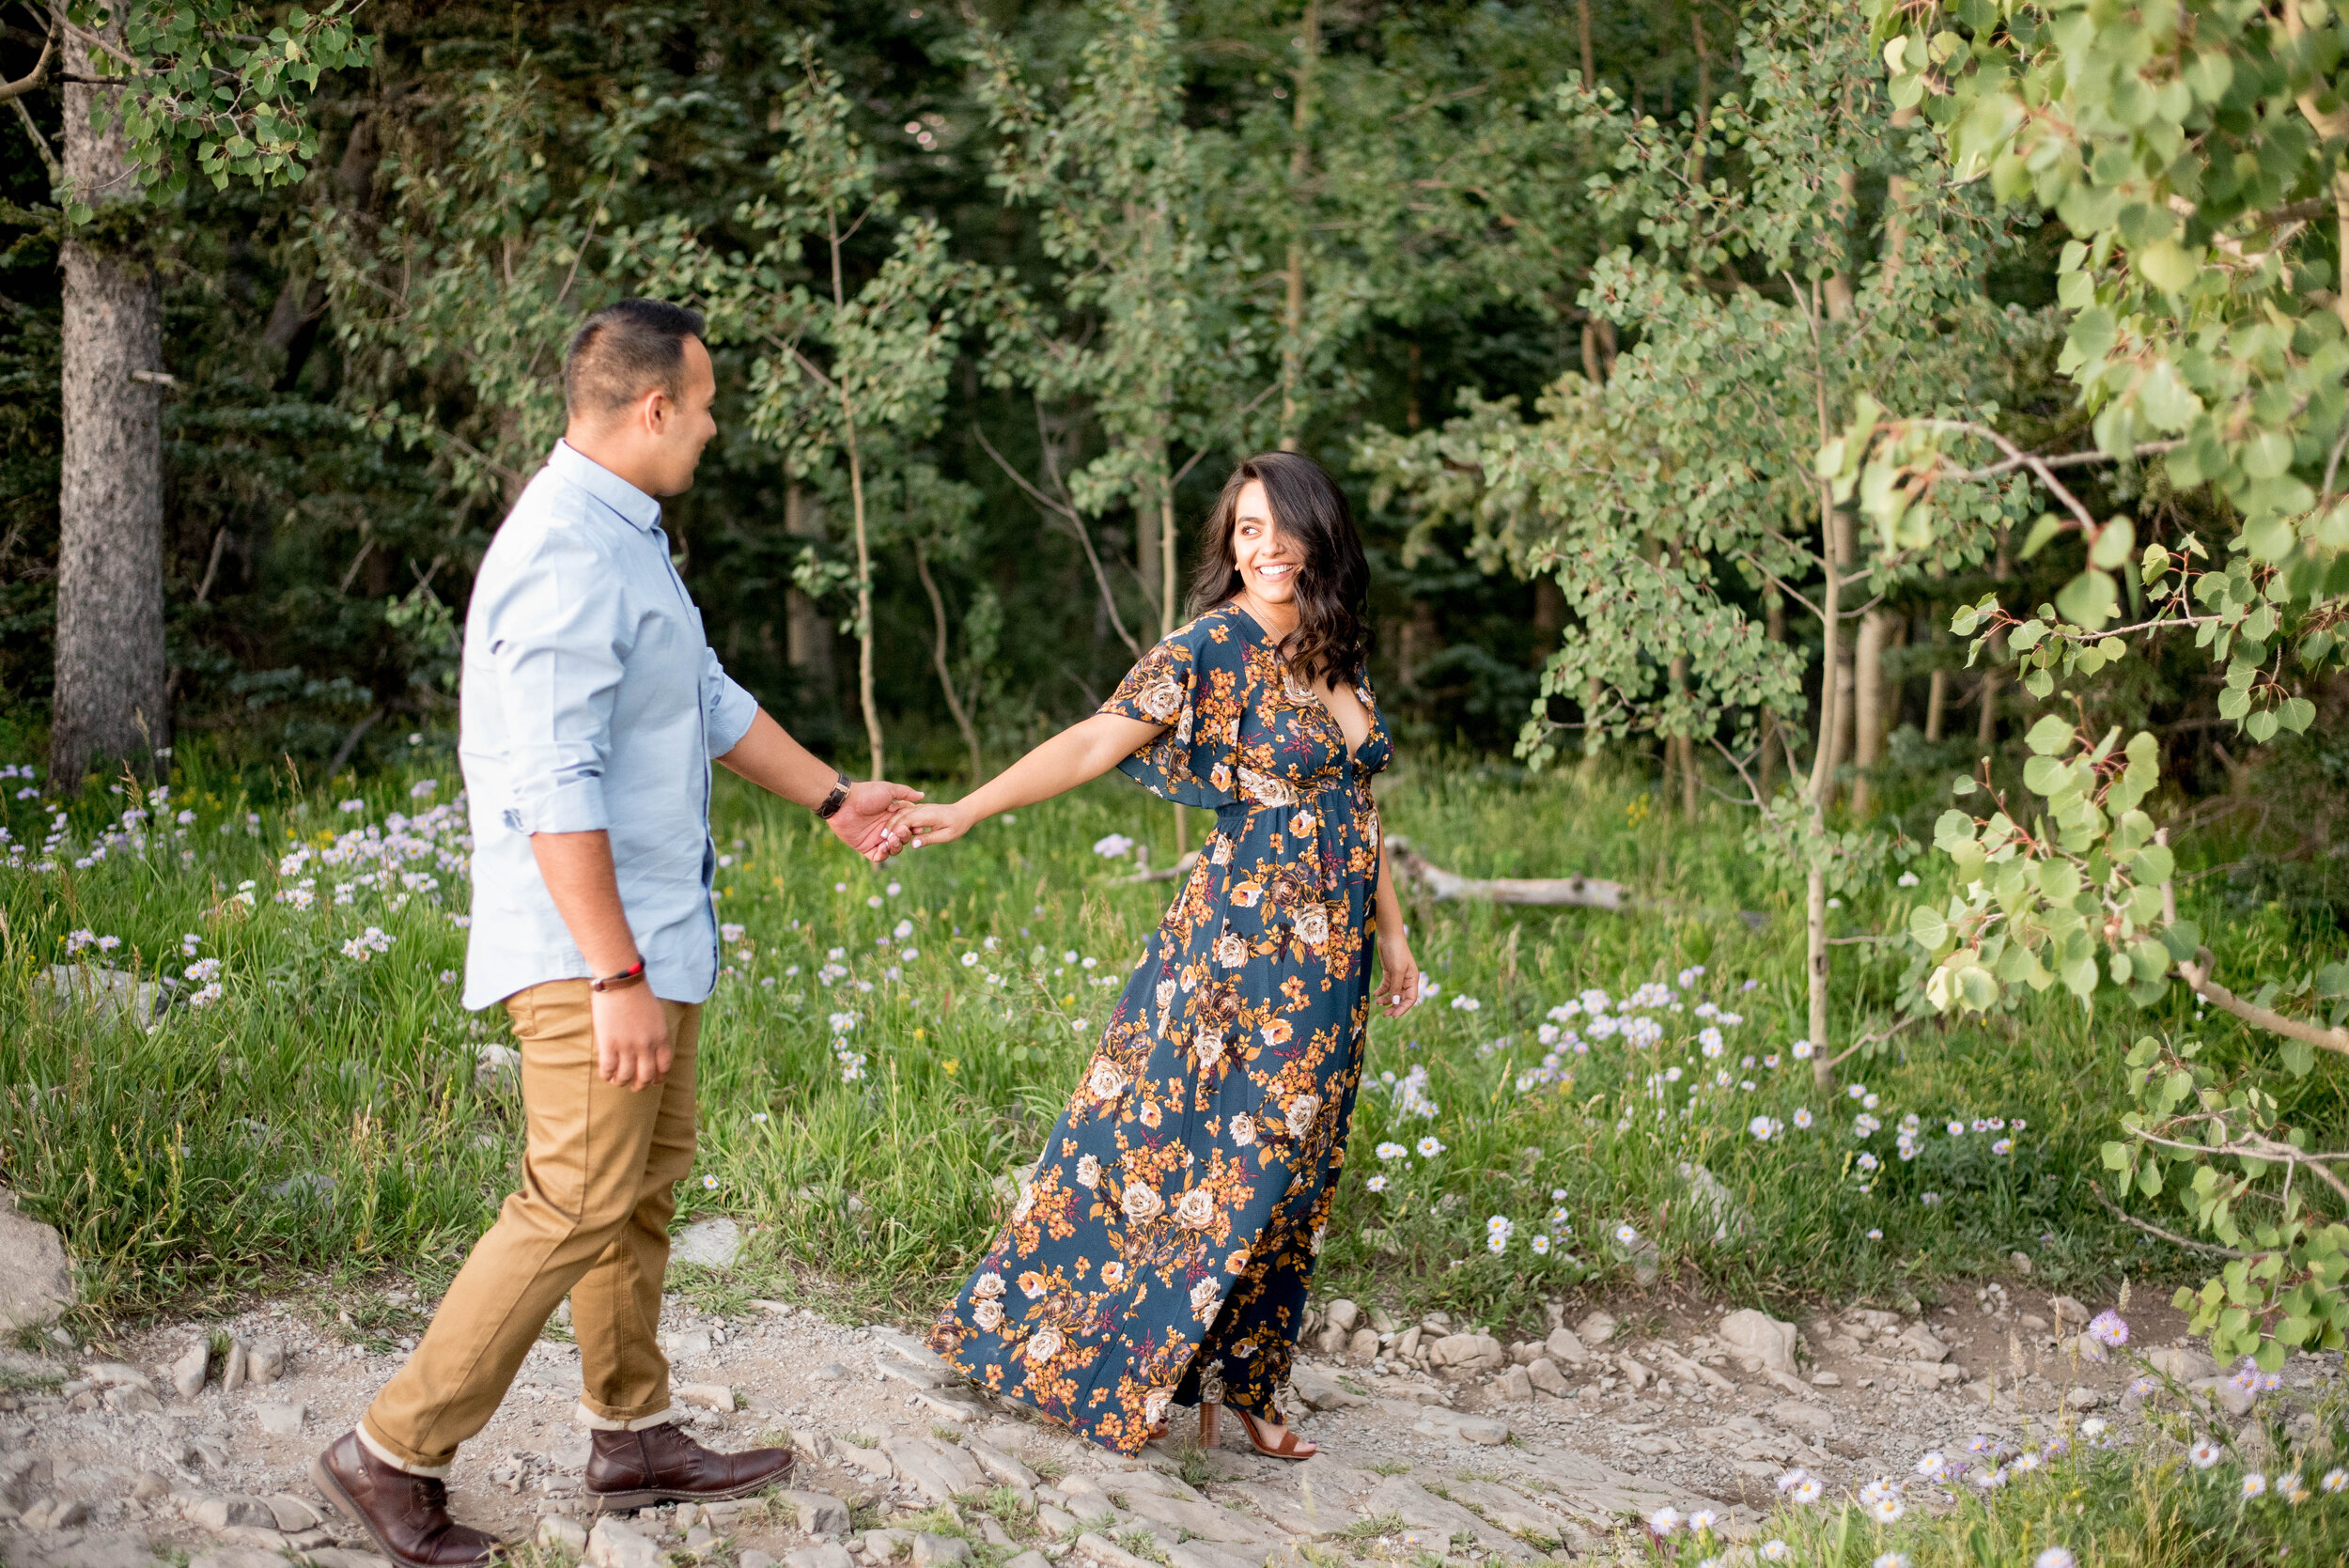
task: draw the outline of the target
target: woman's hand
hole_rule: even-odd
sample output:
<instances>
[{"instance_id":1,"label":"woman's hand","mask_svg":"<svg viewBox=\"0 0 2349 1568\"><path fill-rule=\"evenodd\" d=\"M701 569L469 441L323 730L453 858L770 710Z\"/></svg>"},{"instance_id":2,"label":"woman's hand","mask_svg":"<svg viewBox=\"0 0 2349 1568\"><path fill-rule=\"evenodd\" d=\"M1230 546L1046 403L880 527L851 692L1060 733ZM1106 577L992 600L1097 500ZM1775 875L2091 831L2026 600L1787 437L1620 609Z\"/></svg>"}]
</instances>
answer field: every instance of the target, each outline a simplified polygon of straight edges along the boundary
<instances>
[{"instance_id":1,"label":"woman's hand","mask_svg":"<svg viewBox=\"0 0 2349 1568\"><path fill-rule=\"evenodd\" d=\"M1407 939L1380 936L1377 945L1380 975L1374 998L1388 1017L1399 1017L1420 1001L1422 977Z\"/></svg>"},{"instance_id":2,"label":"woman's hand","mask_svg":"<svg viewBox=\"0 0 2349 1568\"><path fill-rule=\"evenodd\" d=\"M890 831L899 844L914 848L945 844L964 835L973 824L975 817L965 809L963 802L950 803L912 803L901 806L894 815L889 825Z\"/></svg>"}]
</instances>

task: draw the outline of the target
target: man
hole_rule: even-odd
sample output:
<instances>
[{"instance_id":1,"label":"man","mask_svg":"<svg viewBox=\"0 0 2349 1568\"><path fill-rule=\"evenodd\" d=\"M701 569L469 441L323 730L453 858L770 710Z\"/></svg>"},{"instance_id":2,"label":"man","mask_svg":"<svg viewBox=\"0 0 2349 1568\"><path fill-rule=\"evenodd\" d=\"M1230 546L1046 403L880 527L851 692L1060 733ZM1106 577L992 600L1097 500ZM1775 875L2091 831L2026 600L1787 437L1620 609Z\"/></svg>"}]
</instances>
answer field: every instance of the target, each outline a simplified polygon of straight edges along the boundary
<instances>
[{"instance_id":1,"label":"man","mask_svg":"<svg viewBox=\"0 0 2349 1568\"><path fill-rule=\"evenodd\" d=\"M854 784L807 753L723 673L671 560L658 497L684 492L712 435L715 381L698 315L658 301L628 300L592 314L573 336L565 366L568 431L503 524L477 573L463 643L460 754L474 833L473 912L463 1001L474 1010L504 1001L520 1044L526 1139L521 1184L458 1274L418 1348L363 1417L313 1465L313 1479L400 1568L460 1568L487 1561L498 1542L449 1518L444 1480L457 1449L492 1416L527 1350L567 1295L583 1363L582 1418L593 1430L585 1491L606 1509L740 1497L783 1481L792 1463L787 1449L718 1455L672 1426L668 1370L655 1336L677 1182L689 1173L695 1147L694 1071L699 1009L715 986L719 939L710 895L716 858L708 825L711 758L763 788L808 806L876 864L896 850L887 814L917 793L880 782Z\"/></svg>"}]
</instances>

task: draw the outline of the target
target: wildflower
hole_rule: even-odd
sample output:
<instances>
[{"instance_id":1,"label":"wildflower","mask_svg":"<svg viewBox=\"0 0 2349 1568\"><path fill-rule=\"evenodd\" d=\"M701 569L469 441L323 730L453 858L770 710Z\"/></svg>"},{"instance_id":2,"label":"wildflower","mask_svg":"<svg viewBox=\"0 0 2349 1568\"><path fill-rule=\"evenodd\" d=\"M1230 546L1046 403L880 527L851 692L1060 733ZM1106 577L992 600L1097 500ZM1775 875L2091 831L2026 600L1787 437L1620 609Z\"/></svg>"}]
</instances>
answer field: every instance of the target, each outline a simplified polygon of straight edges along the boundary
<instances>
[{"instance_id":1,"label":"wildflower","mask_svg":"<svg viewBox=\"0 0 2349 1568\"><path fill-rule=\"evenodd\" d=\"M1962 1122L1955 1120L1952 1120L1946 1124L1946 1129L1949 1135L1953 1138L1964 1136L1967 1130L1966 1125Z\"/></svg>"},{"instance_id":2,"label":"wildflower","mask_svg":"<svg viewBox=\"0 0 2349 1568\"><path fill-rule=\"evenodd\" d=\"M894 898L899 895L902 890L902 883L894 881L886 884L885 891L888 896Z\"/></svg>"},{"instance_id":3,"label":"wildflower","mask_svg":"<svg viewBox=\"0 0 2349 1568\"><path fill-rule=\"evenodd\" d=\"M1875 1241L1881 1241L1884 1235L1880 1229L1872 1228L1866 1234L1867 1240Z\"/></svg>"},{"instance_id":4,"label":"wildflower","mask_svg":"<svg viewBox=\"0 0 2349 1568\"><path fill-rule=\"evenodd\" d=\"M2306 1500L2310 1495L2299 1471L2294 1470L2278 1477L2274 1484L2275 1491L2295 1505Z\"/></svg>"},{"instance_id":5,"label":"wildflower","mask_svg":"<svg viewBox=\"0 0 2349 1568\"><path fill-rule=\"evenodd\" d=\"M411 786L410 793L412 799L421 800L429 799L436 793L439 786L437 780L428 778L418 781Z\"/></svg>"},{"instance_id":6,"label":"wildflower","mask_svg":"<svg viewBox=\"0 0 2349 1568\"><path fill-rule=\"evenodd\" d=\"M1710 1509L1701 1508L1690 1512L1686 1522L1691 1534L1700 1535L1711 1532L1718 1521L1718 1514Z\"/></svg>"},{"instance_id":7,"label":"wildflower","mask_svg":"<svg viewBox=\"0 0 2349 1568\"><path fill-rule=\"evenodd\" d=\"M2092 1439L2101 1436L2107 1429L2108 1423L2101 1418L2092 1417L2080 1422L2079 1431L2083 1436Z\"/></svg>"},{"instance_id":8,"label":"wildflower","mask_svg":"<svg viewBox=\"0 0 2349 1568\"><path fill-rule=\"evenodd\" d=\"M456 984L459 977L456 970L444 969L439 971L438 980L443 985Z\"/></svg>"},{"instance_id":9,"label":"wildflower","mask_svg":"<svg viewBox=\"0 0 2349 1568\"><path fill-rule=\"evenodd\" d=\"M1093 846L1093 853L1107 858L1124 858L1131 849L1135 841L1127 835L1112 832L1097 841Z\"/></svg>"},{"instance_id":10,"label":"wildflower","mask_svg":"<svg viewBox=\"0 0 2349 1568\"><path fill-rule=\"evenodd\" d=\"M1904 871L1896 880L1896 886L1903 888L1907 888L1919 886L1921 879L1912 871Z\"/></svg>"},{"instance_id":11,"label":"wildflower","mask_svg":"<svg viewBox=\"0 0 2349 1568\"><path fill-rule=\"evenodd\" d=\"M963 967L970 968L975 967L979 960L979 955L974 951L963 953L960 961Z\"/></svg>"},{"instance_id":12,"label":"wildflower","mask_svg":"<svg viewBox=\"0 0 2349 1568\"><path fill-rule=\"evenodd\" d=\"M703 1185L706 1190L716 1190L720 1185L717 1177L713 1174L706 1174L703 1178Z\"/></svg>"},{"instance_id":13,"label":"wildflower","mask_svg":"<svg viewBox=\"0 0 2349 1568\"><path fill-rule=\"evenodd\" d=\"M765 1125L770 1119L770 1113L763 1111L752 1113L751 1120L754 1125Z\"/></svg>"},{"instance_id":14,"label":"wildflower","mask_svg":"<svg viewBox=\"0 0 2349 1568\"><path fill-rule=\"evenodd\" d=\"M2052 1545L2040 1552L2034 1560L2034 1568L2076 1568L2077 1560L2071 1550L2060 1545Z\"/></svg>"},{"instance_id":15,"label":"wildflower","mask_svg":"<svg viewBox=\"0 0 2349 1568\"><path fill-rule=\"evenodd\" d=\"M740 941L745 934L745 928L742 924L727 923L720 925L721 941L729 944Z\"/></svg>"},{"instance_id":16,"label":"wildflower","mask_svg":"<svg viewBox=\"0 0 2349 1568\"><path fill-rule=\"evenodd\" d=\"M1888 1525L1897 1522L1905 1512L1905 1505L1897 1496L1886 1496L1865 1505L1869 1513L1877 1522Z\"/></svg>"},{"instance_id":17,"label":"wildflower","mask_svg":"<svg viewBox=\"0 0 2349 1568\"><path fill-rule=\"evenodd\" d=\"M2320 1489L2329 1495L2338 1495L2349 1486L2349 1471L2337 1467L2328 1471L2319 1482Z\"/></svg>"},{"instance_id":18,"label":"wildflower","mask_svg":"<svg viewBox=\"0 0 2349 1568\"><path fill-rule=\"evenodd\" d=\"M1630 1247L1639 1240L1639 1234L1634 1227L1626 1222L1618 1225L1613 1234L1616 1242L1625 1247Z\"/></svg>"},{"instance_id":19,"label":"wildflower","mask_svg":"<svg viewBox=\"0 0 2349 1568\"><path fill-rule=\"evenodd\" d=\"M1536 1234L1530 1239L1530 1248L1536 1256L1547 1255L1551 1250L1551 1237L1546 1234Z\"/></svg>"},{"instance_id":20,"label":"wildflower","mask_svg":"<svg viewBox=\"0 0 2349 1568\"><path fill-rule=\"evenodd\" d=\"M1748 1130L1754 1140L1767 1141L1782 1126L1766 1115L1759 1115L1749 1121Z\"/></svg>"},{"instance_id":21,"label":"wildflower","mask_svg":"<svg viewBox=\"0 0 2349 1568\"><path fill-rule=\"evenodd\" d=\"M1379 1143L1374 1152L1380 1160L1387 1161L1405 1157L1408 1151L1401 1144L1390 1141Z\"/></svg>"},{"instance_id":22,"label":"wildflower","mask_svg":"<svg viewBox=\"0 0 2349 1568\"><path fill-rule=\"evenodd\" d=\"M1788 1497L1795 1502L1807 1505L1817 1501L1824 1493L1824 1484L1815 1478L1806 1478L1788 1490Z\"/></svg>"},{"instance_id":23,"label":"wildflower","mask_svg":"<svg viewBox=\"0 0 2349 1568\"><path fill-rule=\"evenodd\" d=\"M1762 1545L1758 1553L1765 1561L1782 1562L1792 1560L1792 1549L1781 1538L1772 1538Z\"/></svg>"},{"instance_id":24,"label":"wildflower","mask_svg":"<svg viewBox=\"0 0 2349 1568\"><path fill-rule=\"evenodd\" d=\"M1446 1148L1434 1135L1428 1135L1421 1139L1416 1145L1417 1151L1422 1157L1434 1157L1445 1152Z\"/></svg>"},{"instance_id":25,"label":"wildflower","mask_svg":"<svg viewBox=\"0 0 2349 1568\"><path fill-rule=\"evenodd\" d=\"M2005 1468L1992 1467L1977 1473L1972 1477L1972 1483L1984 1492L1997 1490L2004 1485L2009 1478Z\"/></svg>"},{"instance_id":26,"label":"wildflower","mask_svg":"<svg viewBox=\"0 0 2349 1568\"><path fill-rule=\"evenodd\" d=\"M2128 1325L2113 1311L2108 1310L2098 1313L2090 1323L2087 1331L2091 1337L2110 1348L2119 1348L2127 1343L2129 1336Z\"/></svg>"},{"instance_id":27,"label":"wildflower","mask_svg":"<svg viewBox=\"0 0 2349 1568\"><path fill-rule=\"evenodd\" d=\"M2263 1473L2257 1471L2249 1471L2241 1478L2240 1495L2246 1501L2263 1496L2267 1489L2267 1480Z\"/></svg>"},{"instance_id":28,"label":"wildflower","mask_svg":"<svg viewBox=\"0 0 2349 1568\"><path fill-rule=\"evenodd\" d=\"M1782 1493L1788 1493L1811 1478L1806 1468L1800 1467L1797 1467L1778 1476L1776 1483L1777 1489Z\"/></svg>"},{"instance_id":29,"label":"wildflower","mask_svg":"<svg viewBox=\"0 0 2349 1568\"><path fill-rule=\"evenodd\" d=\"M193 1007L203 1007L220 1000L224 993L222 984L215 980L203 986L190 996L189 1004Z\"/></svg>"},{"instance_id":30,"label":"wildflower","mask_svg":"<svg viewBox=\"0 0 2349 1568\"><path fill-rule=\"evenodd\" d=\"M1941 1451L1928 1451L1916 1463L1915 1473L1928 1480L1939 1480L1947 1473L1947 1461Z\"/></svg>"},{"instance_id":31,"label":"wildflower","mask_svg":"<svg viewBox=\"0 0 2349 1568\"><path fill-rule=\"evenodd\" d=\"M97 938L96 945L103 952L113 952L121 945L121 939L117 936L107 935Z\"/></svg>"},{"instance_id":32,"label":"wildflower","mask_svg":"<svg viewBox=\"0 0 2349 1568\"><path fill-rule=\"evenodd\" d=\"M1647 1522L1652 1530L1660 1537L1669 1537L1683 1523L1683 1517L1676 1509L1666 1506L1650 1515Z\"/></svg>"},{"instance_id":33,"label":"wildflower","mask_svg":"<svg viewBox=\"0 0 2349 1568\"><path fill-rule=\"evenodd\" d=\"M1373 1193L1382 1193L1388 1186L1388 1178L1382 1174L1371 1176L1365 1184L1368 1190Z\"/></svg>"},{"instance_id":34,"label":"wildflower","mask_svg":"<svg viewBox=\"0 0 2349 1568\"><path fill-rule=\"evenodd\" d=\"M2038 1468L2041 1463L2041 1457L2037 1452L2028 1451L2015 1457L2011 1466L2016 1471L2028 1473Z\"/></svg>"},{"instance_id":35,"label":"wildflower","mask_svg":"<svg viewBox=\"0 0 2349 1568\"><path fill-rule=\"evenodd\" d=\"M1481 1001L1472 997L1462 995L1454 998L1450 1005L1455 1011L1474 1012L1481 1009Z\"/></svg>"},{"instance_id":36,"label":"wildflower","mask_svg":"<svg viewBox=\"0 0 2349 1568\"><path fill-rule=\"evenodd\" d=\"M1911 1560L1907 1554L1896 1551L1887 1551L1875 1559L1872 1568L1911 1568Z\"/></svg>"},{"instance_id":37,"label":"wildflower","mask_svg":"<svg viewBox=\"0 0 2349 1568\"><path fill-rule=\"evenodd\" d=\"M1812 1125L1812 1114L1807 1108L1797 1108L1793 1116L1794 1126L1799 1130L1808 1130Z\"/></svg>"},{"instance_id":38,"label":"wildflower","mask_svg":"<svg viewBox=\"0 0 2349 1568\"><path fill-rule=\"evenodd\" d=\"M1719 1057L1725 1049L1725 1041L1719 1029L1708 1026L1700 1032L1698 1038L1703 1055L1708 1058Z\"/></svg>"},{"instance_id":39,"label":"wildflower","mask_svg":"<svg viewBox=\"0 0 2349 1568\"><path fill-rule=\"evenodd\" d=\"M2188 1451L2188 1458L2197 1468L2207 1469L2217 1464L2222 1454L2219 1445L2210 1439L2206 1438L2192 1446Z\"/></svg>"},{"instance_id":40,"label":"wildflower","mask_svg":"<svg viewBox=\"0 0 2349 1568\"><path fill-rule=\"evenodd\" d=\"M1999 1139L1991 1145L1992 1152L1995 1156L2003 1157L2010 1155L2014 1147L2012 1140L2006 1139Z\"/></svg>"},{"instance_id":41,"label":"wildflower","mask_svg":"<svg viewBox=\"0 0 2349 1568\"><path fill-rule=\"evenodd\" d=\"M1809 1060L1812 1056L1814 1048L1812 1042L1806 1039L1798 1039L1790 1046L1790 1051L1795 1060Z\"/></svg>"},{"instance_id":42,"label":"wildflower","mask_svg":"<svg viewBox=\"0 0 2349 1568\"><path fill-rule=\"evenodd\" d=\"M1937 1206L1941 1200L1940 1195L1936 1191L1927 1191L1920 1195L1920 1203L1926 1206Z\"/></svg>"},{"instance_id":43,"label":"wildflower","mask_svg":"<svg viewBox=\"0 0 2349 1568\"><path fill-rule=\"evenodd\" d=\"M341 813L348 815L361 813L365 808L365 800L356 799L342 800L337 807Z\"/></svg>"}]
</instances>

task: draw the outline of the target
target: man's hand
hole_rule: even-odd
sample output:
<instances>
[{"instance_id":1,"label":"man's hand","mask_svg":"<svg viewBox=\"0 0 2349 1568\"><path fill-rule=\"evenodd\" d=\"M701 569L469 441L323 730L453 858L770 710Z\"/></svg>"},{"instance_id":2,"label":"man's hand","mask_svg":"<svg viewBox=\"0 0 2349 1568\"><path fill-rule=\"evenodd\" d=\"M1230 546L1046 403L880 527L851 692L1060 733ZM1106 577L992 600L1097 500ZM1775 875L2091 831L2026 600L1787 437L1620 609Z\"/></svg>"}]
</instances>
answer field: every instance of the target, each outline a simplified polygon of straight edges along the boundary
<instances>
[{"instance_id":1,"label":"man's hand","mask_svg":"<svg viewBox=\"0 0 2349 1568\"><path fill-rule=\"evenodd\" d=\"M906 846L906 835L892 831L892 811L923 800L924 793L894 784L877 781L852 784L838 811L829 820L829 827L842 841L878 866Z\"/></svg>"},{"instance_id":2,"label":"man's hand","mask_svg":"<svg viewBox=\"0 0 2349 1568\"><path fill-rule=\"evenodd\" d=\"M608 1082L635 1092L663 1082L674 1062L662 1002L645 982L622 989L591 993L591 1014L597 1048L599 1076Z\"/></svg>"}]
</instances>

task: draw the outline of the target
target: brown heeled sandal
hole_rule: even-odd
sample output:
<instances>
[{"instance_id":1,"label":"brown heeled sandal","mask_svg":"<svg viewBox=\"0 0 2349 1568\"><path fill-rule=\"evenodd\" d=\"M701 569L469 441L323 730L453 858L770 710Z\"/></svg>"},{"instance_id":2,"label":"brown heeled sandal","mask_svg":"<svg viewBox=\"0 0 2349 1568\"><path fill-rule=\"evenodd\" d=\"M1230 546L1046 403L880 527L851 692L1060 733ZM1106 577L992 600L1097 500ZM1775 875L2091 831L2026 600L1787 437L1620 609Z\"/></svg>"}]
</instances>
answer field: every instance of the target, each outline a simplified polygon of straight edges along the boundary
<instances>
[{"instance_id":1,"label":"brown heeled sandal","mask_svg":"<svg viewBox=\"0 0 2349 1568\"><path fill-rule=\"evenodd\" d=\"M1291 1462L1306 1460L1317 1452L1317 1446L1290 1430L1284 1430L1278 1444L1268 1444L1257 1421L1245 1410L1234 1405L1234 1412L1256 1451L1266 1456ZM1201 1446L1211 1450L1216 1444L1220 1404L1209 1402L1201 1405Z\"/></svg>"}]
</instances>

